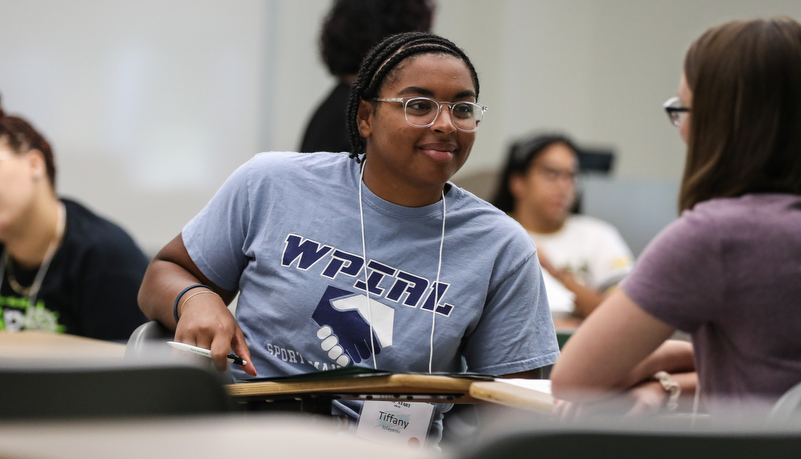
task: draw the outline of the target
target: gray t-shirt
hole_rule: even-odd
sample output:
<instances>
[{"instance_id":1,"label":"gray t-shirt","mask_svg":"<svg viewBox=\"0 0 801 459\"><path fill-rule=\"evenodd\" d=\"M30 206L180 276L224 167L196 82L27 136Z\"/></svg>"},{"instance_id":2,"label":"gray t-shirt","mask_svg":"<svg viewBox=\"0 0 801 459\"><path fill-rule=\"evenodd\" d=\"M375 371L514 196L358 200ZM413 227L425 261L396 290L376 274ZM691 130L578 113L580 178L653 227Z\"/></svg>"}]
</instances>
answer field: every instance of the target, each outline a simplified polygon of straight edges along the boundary
<instances>
[{"instance_id":1,"label":"gray t-shirt","mask_svg":"<svg viewBox=\"0 0 801 459\"><path fill-rule=\"evenodd\" d=\"M645 250L633 272L622 283L623 291L643 309L657 318L692 335L702 394L737 404L751 397L763 397L766 401L774 400L801 380L801 196L785 194L753 194L735 198L715 199L700 203L660 233Z\"/></svg>"},{"instance_id":2,"label":"gray t-shirt","mask_svg":"<svg viewBox=\"0 0 801 459\"><path fill-rule=\"evenodd\" d=\"M275 376L330 369L348 365L373 366L373 349L379 370L428 372L432 310L436 310L433 337L433 371L460 372L465 362L469 371L507 375L552 364L559 353L534 245L522 227L494 207L452 184L446 195L446 219L438 301L433 296L437 275L443 216L442 202L419 208L402 207L383 200L363 186L363 209L368 281L365 289L359 202L359 164L342 153L303 154L274 152L259 154L233 174L204 209L183 229L182 238L193 261L209 279L226 290L240 290L236 313L260 377ZM231 367L235 378L248 378L239 368Z\"/></svg>"}]
</instances>

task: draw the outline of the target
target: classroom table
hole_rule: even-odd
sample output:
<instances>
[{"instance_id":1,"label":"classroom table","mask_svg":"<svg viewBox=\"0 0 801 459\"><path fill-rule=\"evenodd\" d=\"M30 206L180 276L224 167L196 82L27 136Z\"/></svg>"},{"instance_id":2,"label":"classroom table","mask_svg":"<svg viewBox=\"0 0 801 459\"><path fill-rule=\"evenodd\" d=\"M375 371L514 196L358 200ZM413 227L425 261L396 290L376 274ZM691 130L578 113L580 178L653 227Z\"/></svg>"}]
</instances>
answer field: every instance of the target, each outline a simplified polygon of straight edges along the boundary
<instances>
[{"instance_id":1,"label":"classroom table","mask_svg":"<svg viewBox=\"0 0 801 459\"><path fill-rule=\"evenodd\" d=\"M558 332L560 330L567 331L575 331L579 327L583 320L583 319L573 315L557 314L552 315L554 325Z\"/></svg>"},{"instance_id":2,"label":"classroom table","mask_svg":"<svg viewBox=\"0 0 801 459\"><path fill-rule=\"evenodd\" d=\"M330 379L312 380L265 381L229 384L225 386L228 392L237 402L250 405L281 400L300 400L303 411L316 412L330 412L330 401L335 400L396 400L438 403L472 403L491 402L539 412L549 412L553 400L548 391L517 386L484 378L463 377L459 375L393 374L364 375L360 377L335 377ZM117 362L123 360L125 349L124 344L70 335L36 331L0 332L0 362L35 362L56 361L60 362L101 361Z\"/></svg>"},{"instance_id":3,"label":"classroom table","mask_svg":"<svg viewBox=\"0 0 801 459\"><path fill-rule=\"evenodd\" d=\"M141 458L153 459L190 457L194 459L215 459L229 457L268 458L307 458L346 459L374 458L391 459L422 459L442 456L433 451L373 443L349 434L344 434L332 423L318 422L313 418L287 415L247 415L235 414L197 417L85 420L77 420L0 423L0 457L50 458L57 459L113 458L118 459Z\"/></svg>"},{"instance_id":4,"label":"classroom table","mask_svg":"<svg viewBox=\"0 0 801 459\"><path fill-rule=\"evenodd\" d=\"M548 414L553 410L554 398L550 393L550 380L532 380L514 379L504 380L500 379L495 381L477 381L470 385L469 395L475 399L544 414Z\"/></svg>"},{"instance_id":5,"label":"classroom table","mask_svg":"<svg viewBox=\"0 0 801 459\"><path fill-rule=\"evenodd\" d=\"M471 397L469 393L470 386L473 380L465 378L437 375L413 374L380 374L353 376L334 376L324 379L276 381L241 382L227 385L228 392L236 401L258 411L260 406L269 409L271 404L276 402L297 401L301 411L312 413L330 413L332 400L384 400L441 403L476 403L478 400Z\"/></svg>"},{"instance_id":6,"label":"classroom table","mask_svg":"<svg viewBox=\"0 0 801 459\"><path fill-rule=\"evenodd\" d=\"M72 335L32 330L14 332L0 331L0 361L32 361L55 360L63 361L82 360L120 360L124 357L125 344L100 340Z\"/></svg>"},{"instance_id":7,"label":"classroom table","mask_svg":"<svg viewBox=\"0 0 801 459\"><path fill-rule=\"evenodd\" d=\"M550 412L553 402L549 384L526 384L525 380L497 380L444 375L402 374L395 373L386 375L370 375L362 377L347 377L306 381L280 381L244 382L227 385L228 392L238 401L244 403L292 399L309 403L307 411L318 412L330 412L330 401L335 400L394 400L439 403L472 403L491 402L538 412Z\"/></svg>"}]
</instances>

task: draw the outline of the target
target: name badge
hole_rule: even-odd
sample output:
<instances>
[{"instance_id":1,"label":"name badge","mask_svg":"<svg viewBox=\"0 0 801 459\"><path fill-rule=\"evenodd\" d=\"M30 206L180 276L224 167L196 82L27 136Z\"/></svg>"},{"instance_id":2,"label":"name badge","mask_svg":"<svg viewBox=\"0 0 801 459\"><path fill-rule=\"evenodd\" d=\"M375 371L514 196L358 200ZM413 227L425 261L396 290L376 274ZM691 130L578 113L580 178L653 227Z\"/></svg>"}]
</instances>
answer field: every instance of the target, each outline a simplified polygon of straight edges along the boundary
<instances>
[{"instance_id":1,"label":"name badge","mask_svg":"<svg viewBox=\"0 0 801 459\"><path fill-rule=\"evenodd\" d=\"M404 444L413 448L420 447L425 441L433 419L434 406L428 403L418 402L392 401L365 401L361 413L356 432L358 436L377 442L386 443Z\"/></svg>"}]
</instances>

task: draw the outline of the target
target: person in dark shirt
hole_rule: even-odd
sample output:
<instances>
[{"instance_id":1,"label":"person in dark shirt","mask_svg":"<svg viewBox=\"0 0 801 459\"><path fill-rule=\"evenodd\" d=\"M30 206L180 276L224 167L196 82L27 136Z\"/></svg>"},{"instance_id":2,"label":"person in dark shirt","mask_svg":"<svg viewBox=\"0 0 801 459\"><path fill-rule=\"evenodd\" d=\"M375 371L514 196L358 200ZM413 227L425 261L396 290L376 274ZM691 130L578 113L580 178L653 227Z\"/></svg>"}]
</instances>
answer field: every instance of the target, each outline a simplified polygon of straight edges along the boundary
<instances>
[{"instance_id":1,"label":"person in dark shirt","mask_svg":"<svg viewBox=\"0 0 801 459\"><path fill-rule=\"evenodd\" d=\"M106 340L125 341L135 328L147 320L136 303L138 289L149 260L124 230L74 201L59 198L55 191L56 168L50 144L28 122L19 117L6 115L0 107L0 314L0 331L37 330L72 334Z\"/></svg>"},{"instance_id":2,"label":"person in dark shirt","mask_svg":"<svg viewBox=\"0 0 801 459\"><path fill-rule=\"evenodd\" d=\"M326 151L333 152L350 151L351 147L346 125L346 111L352 84L355 80L362 59L372 47L390 35L411 31L430 31L434 11L433 0L336 0L324 21L319 43L321 56L329 72L337 78L337 84L315 111L306 128L299 151L304 152Z\"/></svg>"}]
</instances>

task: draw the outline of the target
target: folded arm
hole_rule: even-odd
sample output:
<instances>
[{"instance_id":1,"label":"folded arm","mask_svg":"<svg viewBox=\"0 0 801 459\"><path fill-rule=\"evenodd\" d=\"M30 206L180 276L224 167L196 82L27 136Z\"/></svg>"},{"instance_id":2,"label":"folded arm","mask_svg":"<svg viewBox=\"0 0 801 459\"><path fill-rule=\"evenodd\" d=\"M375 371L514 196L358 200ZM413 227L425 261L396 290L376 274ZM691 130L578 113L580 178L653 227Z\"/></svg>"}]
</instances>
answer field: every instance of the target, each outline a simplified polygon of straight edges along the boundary
<instances>
[{"instance_id":1,"label":"folded arm","mask_svg":"<svg viewBox=\"0 0 801 459\"><path fill-rule=\"evenodd\" d=\"M663 368L653 369L666 362L681 368L686 361L684 351L674 350L671 344L650 360L649 356L672 335L675 329L647 313L629 298L621 289L616 289L580 327L567 343L551 374L553 393L557 398L578 402L590 402L604 399L620 393L640 381Z\"/></svg>"}]
</instances>

